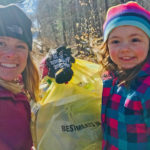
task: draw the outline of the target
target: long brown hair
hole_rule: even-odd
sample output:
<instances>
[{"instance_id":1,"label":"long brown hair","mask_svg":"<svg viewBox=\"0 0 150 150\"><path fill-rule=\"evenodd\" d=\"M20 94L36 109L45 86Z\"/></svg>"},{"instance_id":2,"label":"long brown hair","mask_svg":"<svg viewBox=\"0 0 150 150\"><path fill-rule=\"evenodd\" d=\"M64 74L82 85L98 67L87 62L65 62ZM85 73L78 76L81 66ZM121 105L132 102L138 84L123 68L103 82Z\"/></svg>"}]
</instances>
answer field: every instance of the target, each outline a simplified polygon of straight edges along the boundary
<instances>
[{"instance_id":1,"label":"long brown hair","mask_svg":"<svg viewBox=\"0 0 150 150\"><path fill-rule=\"evenodd\" d=\"M27 95L28 93L31 98L32 99L36 101L38 101L39 97L39 85L40 79L38 70L35 64L31 55L31 52L29 52L27 63L26 67L22 74L23 77L24 89Z\"/></svg>"},{"instance_id":2,"label":"long brown hair","mask_svg":"<svg viewBox=\"0 0 150 150\"><path fill-rule=\"evenodd\" d=\"M115 74L117 71L117 75L119 80L119 84L125 84L127 87L130 83L135 77L139 72L141 69L143 65L147 60L148 59L150 58L150 49L149 51L147 57L144 61L145 62L143 62L137 66L131 69L126 70L120 69L118 67L111 59L109 55L109 53L107 41L101 44L99 53L100 57L98 58L100 58L99 62L102 66L103 69L102 70L103 74L106 71L114 72ZM150 48L150 46L148 47Z\"/></svg>"}]
</instances>

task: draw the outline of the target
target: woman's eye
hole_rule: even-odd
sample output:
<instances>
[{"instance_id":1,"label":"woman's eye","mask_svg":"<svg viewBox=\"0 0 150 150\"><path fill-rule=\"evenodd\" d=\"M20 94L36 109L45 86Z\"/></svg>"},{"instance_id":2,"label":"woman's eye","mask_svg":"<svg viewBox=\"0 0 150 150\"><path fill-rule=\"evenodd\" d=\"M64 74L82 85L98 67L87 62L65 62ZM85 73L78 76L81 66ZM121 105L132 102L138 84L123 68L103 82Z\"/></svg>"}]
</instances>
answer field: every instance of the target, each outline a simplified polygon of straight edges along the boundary
<instances>
[{"instance_id":1,"label":"woman's eye","mask_svg":"<svg viewBox=\"0 0 150 150\"><path fill-rule=\"evenodd\" d=\"M17 45L17 48L22 49L26 49L26 46L22 45Z\"/></svg>"},{"instance_id":2,"label":"woman's eye","mask_svg":"<svg viewBox=\"0 0 150 150\"><path fill-rule=\"evenodd\" d=\"M0 42L0 47L5 47L6 45L6 43L1 41Z\"/></svg>"},{"instance_id":3,"label":"woman's eye","mask_svg":"<svg viewBox=\"0 0 150 150\"><path fill-rule=\"evenodd\" d=\"M136 38L134 38L133 37L132 42L140 42L140 39Z\"/></svg>"}]
</instances>

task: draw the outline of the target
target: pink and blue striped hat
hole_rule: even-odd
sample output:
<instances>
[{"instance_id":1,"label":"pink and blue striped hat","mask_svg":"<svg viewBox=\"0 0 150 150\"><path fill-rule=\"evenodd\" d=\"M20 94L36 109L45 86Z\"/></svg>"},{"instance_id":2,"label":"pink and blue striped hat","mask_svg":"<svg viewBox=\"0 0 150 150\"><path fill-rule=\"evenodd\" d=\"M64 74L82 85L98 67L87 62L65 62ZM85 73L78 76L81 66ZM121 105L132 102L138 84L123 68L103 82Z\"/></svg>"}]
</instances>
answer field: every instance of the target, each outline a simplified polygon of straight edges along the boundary
<instances>
[{"instance_id":1,"label":"pink and blue striped hat","mask_svg":"<svg viewBox=\"0 0 150 150\"><path fill-rule=\"evenodd\" d=\"M103 30L104 36L103 34L104 41L106 41L111 31L115 28L119 26L128 25L136 26L137 27L144 31L148 36L149 38L150 36L150 12L138 4L138 3L130 1L130 2L124 4L120 4L110 8L109 9L107 12L106 19L103 26Z\"/></svg>"}]
</instances>

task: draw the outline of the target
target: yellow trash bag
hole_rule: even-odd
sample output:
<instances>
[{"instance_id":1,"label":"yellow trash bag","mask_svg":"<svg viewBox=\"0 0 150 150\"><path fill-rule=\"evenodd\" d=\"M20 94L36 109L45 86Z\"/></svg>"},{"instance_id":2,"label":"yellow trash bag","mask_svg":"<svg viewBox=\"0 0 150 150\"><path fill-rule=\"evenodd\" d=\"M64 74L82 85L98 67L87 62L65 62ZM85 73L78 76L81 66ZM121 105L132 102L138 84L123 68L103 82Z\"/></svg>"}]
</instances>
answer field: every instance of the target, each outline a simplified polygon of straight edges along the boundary
<instances>
[{"instance_id":1,"label":"yellow trash bag","mask_svg":"<svg viewBox=\"0 0 150 150\"><path fill-rule=\"evenodd\" d=\"M101 150L101 139L102 135L101 130L101 122L100 117L102 82L100 78L99 69L100 71L100 66L96 64L87 61L76 59L75 64L72 64L72 69L74 73L73 77L68 84L58 84L52 79L47 76L42 80L41 85L43 92L43 97L38 104L33 104L32 111L35 114L32 120L33 122L32 130L34 135L34 141L37 146L37 150ZM51 84L49 84L45 81L51 81ZM44 91L45 87L47 89Z\"/></svg>"}]
</instances>

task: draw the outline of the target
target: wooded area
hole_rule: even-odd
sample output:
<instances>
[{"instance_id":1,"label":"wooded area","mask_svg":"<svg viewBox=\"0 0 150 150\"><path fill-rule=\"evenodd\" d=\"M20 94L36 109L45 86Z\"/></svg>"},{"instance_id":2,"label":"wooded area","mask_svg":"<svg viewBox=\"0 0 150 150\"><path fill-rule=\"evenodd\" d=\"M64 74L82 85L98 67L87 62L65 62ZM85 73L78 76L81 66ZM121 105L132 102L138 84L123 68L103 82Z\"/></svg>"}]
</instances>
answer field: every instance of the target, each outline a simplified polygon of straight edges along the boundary
<instances>
[{"instance_id":1,"label":"wooded area","mask_svg":"<svg viewBox=\"0 0 150 150\"><path fill-rule=\"evenodd\" d=\"M35 45L37 50L38 46L41 52L47 52L50 48L54 48L61 45L67 45L71 47L75 50L77 55L83 52L87 54L93 54L93 47L101 42L102 32L102 27L105 17L107 9L112 6L118 4L126 2L130 0L29 0L28 3L37 4L36 10L33 14L29 14L35 24L33 29L34 35L37 39ZM150 0L134 0L143 6L150 11ZM22 3L28 0L0 0L0 4L16 2Z\"/></svg>"},{"instance_id":2,"label":"wooded area","mask_svg":"<svg viewBox=\"0 0 150 150\"><path fill-rule=\"evenodd\" d=\"M102 27L107 9L112 6L118 4L126 2L130 0L39 0L37 10L36 8L35 18L37 18L38 26L39 38L42 42L47 48L47 50L63 44L68 45L76 49L76 53L78 54L83 51L85 52L83 53L92 53L92 47L100 43L101 41L100 37L102 36ZM149 10L150 10L150 0L134 0L136 1L143 6Z\"/></svg>"}]
</instances>

